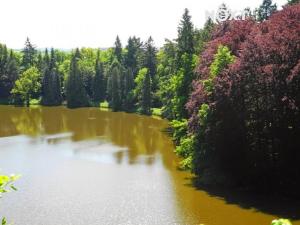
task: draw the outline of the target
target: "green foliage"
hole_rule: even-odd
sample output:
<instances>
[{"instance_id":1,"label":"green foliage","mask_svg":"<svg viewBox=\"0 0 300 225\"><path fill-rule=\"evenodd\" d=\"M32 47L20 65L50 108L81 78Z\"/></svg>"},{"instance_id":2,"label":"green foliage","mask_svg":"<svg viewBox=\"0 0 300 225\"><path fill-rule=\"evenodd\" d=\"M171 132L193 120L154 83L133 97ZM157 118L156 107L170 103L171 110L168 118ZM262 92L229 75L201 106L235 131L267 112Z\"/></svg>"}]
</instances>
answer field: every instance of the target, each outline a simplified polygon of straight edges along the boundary
<instances>
[{"instance_id":1,"label":"green foliage","mask_svg":"<svg viewBox=\"0 0 300 225\"><path fill-rule=\"evenodd\" d=\"M80 58L80 54L79 49L76 49L75 54L73 55L70 67L70 72L67 81L67 87L66 91L67 99L67 105L69 108L84 107L89 105L88 98L83 82L78 66L78 62Z\"/></svg>"},{"instance_id":2,"label":"green foliage","mask_svg":"<svg viewBox=\"0 0 300 225\"><path fill-rule=\"evenodd\" d=\"M99 104L100 108L109 108L109 103L107 101L103 101L105 102L102 102Z\"/></svg>"},{"instance_id":3,"label":"green foliage","mask_svg":"<svg viewBox=\"0 0 300 225\"><path fill-rule=\"evenodd\" d=\"M134 94L138 100L137 106L138 104L138 110L140 113L150 115L151 111L151 81L149 71L147 68L144 68L140 70L135 80L136 87L134 91Z\"/></svg>"},{"instance_id":4,"label":"green foliage","mask_svg":"<svg viewBox=\"0 0 300 225\"><path fill-rule=\"evenodd\" d=\"M157 80L155 74L156 76L156 69L157 65L156 54L157 51L155 47L154 48L154 43L152 37L150 36L145 45L145 50L144 57L143 62L144 60L143 67L146 68L147 68L151 79L151 85L152 83L151 90L152 92L156 91L157 87Z\"/></svg>"},{"instance_id":5,"label":"green foliage","mask_svg":"<svg viewBox=\"0 0 300 225\"><path fill-rule=\"evenodd\" d=\"M193 154L194 146L194 136L183 136L180 140L180 142L178 146L176 146L176 148L175 152L180 156L184 158L188 158L189 157Z\"/></svg>"},{"instance_id":6,"label":"green foliage","mask_svg":"<svg viewBox=\"0 0 300 225\"><path fill-rule=\"evenodd\" d=\"M41 100L39 99L31 99L29 103L29 105L40 105L41 104Z\"/></svg>"},{"instance_id":7,"label":"green foliage","mask_svg":"<svg viewBox=\"0 0 300 225\"><path fill-rule=\"evenodd\" d=\"M123 62L122 47L122 46L121 42L118 35L116 38L114 50L114 55L121 64Z\"/></svg>"},{"instance_id":8,"label":"green foliage","mask_svg":"<svg viewBox=\"0 0 300 225\"><path fill-rule=\"evenodd\" d=\"M0 198L1 198L3 193L6 193L12 190L17 190L13 184L13 182L17 180L18 178L19 180L20 175L15 175L13 174L9 176L5 175L0 175Z\"/></svg>"},{"instance_id":9,"label":"green foliage","mask_svg":"<svg viewBox=\"0 0 300 225\"><path fill-rule=\"evenodd\" d=\"M13 87L15 82L19 75L19 67L18 62L16 56L12 50L7 49L6 45L4 45L0 44L0 98L8 98Z\"/></svg>"},{"instance_id":10,"label":"green foliage","mask_svg":"<svg viewBox=\"0 0 300 225\"><path fill-rule=\"evenodd\" d=\"M49 60L48 58L48 54L46 50L45 57L46 57L45 64L43 67L44 72L42 86L42 102L41 100L42 105L50 106L54 106L61 105L62 101L61 88L61 80L58 73L55 55L54 49L52 47L51 52L51 56Z\"/></svg>"},{"instance_id":11,"label":"green foliage","mask_svg":"<svg viewBox=\"0 0 300 225\"><path fill-rule=\"evenodd\" d=\"M180 163L180 168L185 170L189 170L192 169L193 155L193 153L195 145L195 137L192 135L188 135L188 123L185 119L180 121L176 120L171 121L171 125L173 129L173 140L174 140L176 144L176 148L175 150L176 154L183 158L181 162Z\"/></svg>"},{"instance_id":12,"label":"green foliage","mask_svg":"<svg viewBox=\"0 0 300 225\"><path fill-rule=\"evenodd\" d=\"M276 4L272 4L272 0L263 0L262 4L260 6L257 10L257 17L258 21L262 22L263 21L269 19L269 18L273 13L277 11L277 6Z\"/></svg>"},{"instance_id":13,"label":"green foliage","mask_svg":"<svg viewBox=\"0 0 300 225\"><path fill-rule=\"evenodd\" d=\"M181 69L171 78L170 85L171 89L174 94L173 98L171 101L171 106L173 115L175 119L180 119L187 118L187 111L185 106L188 100L189 95L192 89L192 81L194 78L194 69L196 64L199 58L195 55L184 54L181 61L182 65Z\"/></svg>"},{"instance_id":14,"label":"green foliage","mask_svg":"<svg viewBox=\"0 0 300 225\"><path fill-rule=\"evenodd\" d=\"M191 17L189 14L189 13L188 9L185 9L184 13L180 22L178 29L178 36L177 40L178 46L177 54L178 66L181 66L180 61L183 54L194 54L195 51L194 46L194 27L192 22L191 21Z\"/></svg>"},{"instance_id":15,"label":"green foliage","mask_svg":"<svg viewBox=\"0 0 300 225\"><path fill-rule=\"evenodd\" d=\"M19 179L20 175L15 175L13 174L9 176L5 175L0 175L0 198L1 198L3 194L12 191L16 191L17 189L14 185L13 183L18 179ZM1 225L7 225L7 223L6 218L2 218L1 223Z\"/></svg>"},{"instance_id":16,"label":"green foliage","mask_svg":"<svg viewBox=\"0 0 300 225\"><path fill-rule=\"evenodd\" d=\"M278 220L273 220L271 223L271 225L292 225L292 223L287 219L276 219Z\"/></svg>"},{"instance_id":17,"label":"green foliage","mask_svg":"<svg viewBox=\"0 0 300 225\"><path fill-rule=\"evenodd\" d=\"M22 71L24 71L36 65L37 57L37 52L34 46L30 41L28 37L27 38L25 44L25 46L22 52L23 52L22 67Z\"/></svg>"},{"instance_id":18,"label":"green foliage","mask_svg":"<svg viewBox=\"0 0 300 225\"><path fill-rule=\"evenodd\" d=\"M110 99L109 103L110 107L115 111L118 111L122 109L122 94L121 90L122 84L122 75L123 69L121 65L117 59L115 58L113 62L109 71L108 89L109 101Z\"/></svg>"},{"instance_id":19,"label":"green foliage","mask_svg":"<svg viewBox=\"0 0 300 225\"><path fill-rule=\"evenodd\" d=\"M13 94L16 101L19 99L23 102L21 103L26 103L26 105L29 105L29 102L33 95L39 92L40 92L41 87L40 78L40 74L37 68L35 67L30 67L30 68L23 72L18 80L16 80L15 85L11 92Z\"/></svg>"},{"instance_id":20,"label":"green foliage","mask_svg":"<svg viewBox=\"0 0 300 225\"><path fill-rule=\"evenodd\" d=\"M160 117L162 116L162 109L160 108L152 108L151 111L152 111L152 115Z\"/></svg>"},{"instance_id":21,"label":"green foliage","mask_svg":"<svg viewBox=\"0 0 300 225\"><path fill-rule=\"evenodd\" d=\"M288 5L292 5L296 4L300 2L299 0L288 0Z\"/></svg>"},{"instance_id":22,"label":"green foliage","mask_svg":"<svg viewBox=\"0 0 300 225\"><path fill-rule=\"evenodd\" d=\"M102 62L100 61L99 52L98 53L95 65L95 75L93 79L93 101L96 102L100 102L104 100L105 98L105 89L104 70L104 66Z\"/></svg>"},{"instance_id":23,"label":"green foliage","mask_svg":"<svg viewBox=\"0 0 300 225\"><path fill-rule=\"evenodd\" d=\"M205 44L211 39L212 35L212 33L216 25L214 24L212 19L210 17L206 22L203 28L204 29L195 29L194 36L194 40L195 52L197 55L201 54L205 47Z\"/></svg>"},{"instance_id":24,"label":"green foliage","mask_svg":"<svg viewBox=\"0 0 300 225\"><path fill-rule=\"evenodd\" d=\"M170 124L173 129L173 138L176 143L179 144L181 137L185 137L187 133L188 123L186 119L182 119L184 120L172 120Z\"/></svg>"},{"instance_id":25,"label":"green foliage","mask_svg":"<svg viewBox=\"0 0 300 225\"><path fill-rule=\"evenodd\" d=\"M202 104L200 108L198 113L199 121L200 125L205 126L207 124L207 120L209 113L209 109L210 111L209 105L204 103L205 104Z\"/></svg>"},{"instance_id":26,"label":"green foliage","mask_svg":"<svg viewBox=\"0 0 300 225\"><path fill-rule=\"evenodd\" d=\"M212 79L213 79L218 75L230 64L234 62L235 58L236 57L232 55L231 52L227 46L220 45L218 48L217 52L214 57L214 60L210 67L210 74Z\"/></svg>"},{"instance_id":27,"label":"green foliage","mask_svg":"<svg viewBox=\"0 0 300 225\"><path fill-rule=\"evenodd\" d=\"M141 60L142 56L142 43L140 40L140 38L136 38L135 36L133 37L129 37L127 46L126 47L125 61L124 64L126 68L131 70L134 75L136 75L138 72L140 65L139 61Z\"/></svg>"}]
</instances>

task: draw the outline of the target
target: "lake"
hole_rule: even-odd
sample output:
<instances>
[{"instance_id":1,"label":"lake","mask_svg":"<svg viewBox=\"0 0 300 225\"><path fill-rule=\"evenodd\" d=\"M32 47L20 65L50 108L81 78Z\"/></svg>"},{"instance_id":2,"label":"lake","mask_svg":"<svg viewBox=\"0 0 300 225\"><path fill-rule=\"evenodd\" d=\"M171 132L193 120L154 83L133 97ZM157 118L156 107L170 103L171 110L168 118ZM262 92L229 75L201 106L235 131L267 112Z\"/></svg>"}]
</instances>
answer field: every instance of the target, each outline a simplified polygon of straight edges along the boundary
<instances>
[{"instance_id":1,"label":"lake","mask_svg":"<svg viewBox=\"0 0 300 225\"><path fill-rule=\"evenodd\" d=\"M293 225L300 225L300 211L287 200L273 201L267 201L263 196L254 198L241 196L237 193L228 193L216 190L205 190L199 189L192 185L192 175L177 169L179 160L174 153L174 146L171 139L164 130L168 127L168 121L156 118L120 112L102 111L96 108L84 108L71 110L64 107L40 107L30 108L7 106L0 106L0 163L1 173L6 174L14 173L23 175L16 183L18 191L5 194L0 201L0 216L5 216L9 223L16 225L91 225L144 224L155 225L182 224L191 225L195 224L216 225L269 225L271 220L280 216L288 216L294 218Z\"/></svg>"}]
</instances>

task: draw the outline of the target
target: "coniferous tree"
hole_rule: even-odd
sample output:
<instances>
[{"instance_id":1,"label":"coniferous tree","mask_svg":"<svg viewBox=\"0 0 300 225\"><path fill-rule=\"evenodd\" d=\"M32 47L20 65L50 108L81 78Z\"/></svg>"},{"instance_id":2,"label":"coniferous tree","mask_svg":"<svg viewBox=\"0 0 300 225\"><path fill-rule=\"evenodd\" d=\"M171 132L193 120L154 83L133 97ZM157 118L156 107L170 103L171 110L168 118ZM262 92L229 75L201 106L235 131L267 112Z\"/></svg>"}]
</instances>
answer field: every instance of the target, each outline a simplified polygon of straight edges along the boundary
<instances>
[{"instance_id":1,"label":"coniferous tree","mask_svg":"<svg viewBox=\"0 0 300 225\"><path fill-rule=\"evenodd\" d=\"M38 53L37 60L37 67L42 74L44 68L44 64L43 57L41 51Z\"/></svg>"},{"instance_id":2,"label":"coniferous tree","mask_svg":"<svg viewBox=\"0 0 300 225\"><path fill-rule=\"evenodd\" d=\"M296 4L300 2L299 0L288 0L288 5L292 5Z\"/></svg>"},{"instance_id":3,"label":"coniferous tree","mask_svg":"<svg viewBox=\"0 0 300 225\"><path fill-rule=\"evenodd\" d=\"M128 40L128 43L126 47L126 53L124 61L124 64L127 69L131 69L133 74L136 75L138 71L139 63L139 59L141 54L142 48L141 50L142 44L142 43L140 40L140 38L136 38L134 35L134 37L130 37Z\"/></svg>"},{"instance_id":4,"label":"coniferous tree","mask_svg":"<svg viewBox=\"0 0 300 225\"><path fill-rule=\"evenodd\" d=\"M117 37L116 37L116 38L114 50L114 54L118 61L122 64L123 62L122 50L122 46L121 42L118 35Z\"/></svg>"},{"instance_id":5,"label":"coniferous tree","mask_svg":"<svg viewBox=\"0 0 300 225\"><path fill-rule=\"evenodd\" d=\"M50 62L48 59L48 53L46 49L45 56L45 64L43 80L42 85L42 104L48 106L53 106L60 105L62 101L61 91L60 78L57 69L54 49L52 47L51 52Z\"/></svg>"},{"instance_id":6,"label":"coniferous tree","mask_svg":"<svg viewBox=\"0 0 300 225\"><path fill-rule=\"evenodd\" d=\"M257 10L257 17L258 21L262 22L263 21L269 19L269 18L277 9L277 8L276 4L272 4L272 0L263 0L263 2Z\"/></svg>"},{"instance_id":7,"label":"coniferous tree","mask_svg":"<svg viewBox=\"0 0 300 225\"><path fill-rule=\"evenodd\" d=\"M122 98L123 102L123 109L126 111L133 111L134 107L134 92L133 94L134 86L134 76L131 68L130 68L125 71L123 81L124 82L123 87L123 94Z\"/></svg>"},{"instance_id":8,"label":"coniferous tree","mask_svg":"<svg viewBox=\"0 0 300 225\"><path fill-rule=\"evenodd\" d=\"M151 89L151 79L149 71L147 68L142 68L135 79L136 87L134 91L134 93L138 101L137 106L138 104L138 111L143 114L149 115L151 112L151 104L152 100Z\"/></svg>"},{"instance_id":9,"label":"coniferous tree","mask_svg":"<svg viewBox=\"0 0 300 225\"><path fill-rule=\"evenodd\" d=\"M212 19L210 18L208 18L203 28L204 29L195 29L194 38L195 53L198 55L201 54L204 49L205 45L211 38L213 29L214 29L215 25Z\"/></svg>"},{"instance_id":10,"label":"coniferous tree","mask_svg":"<svg viewBox=\"0 0 300 225\"><path fill-rule=\"evenodd\" d=\"M36 62L36 56L37 52L35 47L30 41L28 37L27 38L25 44L25 46L23 50L22 49L23 54L22 65L24 71L30 67L34 66Z\"/></svg>"},{"instance_id":11,"label":"coniferous tree","mask_svg":"<svg viewBox=\"0 0 300 225\"><path fill-rule=\"evenodd\" d=\"M6 46L7 45L4 45L0 44L0 75L1 75L5 73L5 68L8 61L8 50Z\"/></svg>"},{"instance_id":12,"label":"coniferous tree","mask_svg":"<svg viewBox=\"0 0 300 225\"><path fill-rule=\"evenodd\" d=\"M104 66L102 62L101 63L99 53L98 51L95 67L95 76L93 80L93 100L96 102L100 102L104 100L105 98L105 93L104 74Z\"/></svg>"},{"instance_id":13,"label":"coniferous tree","mask_svg":"<svg viewBox=\"0 0 300 225\"><path fill-rule=\"evenodd\" d=\"M0 55L0 62L2 68L1 67L0 80L0 97L8 98L16 80L18 79L19 73L17 61L12 50L11 49L8 58L7 55L7 50L8 49L4 50L4 55ZM0 52L1 50L1 44L0 46Z\"/></svg>"},{"instance_id":14,"label":"coniferous tree","mask_svg":"<svg viewBox=\"0 0 300 225\"><path fill-rule=\"evenodd\" d=\"M73 54L70 66L70 70L69 75L67 81L66 93L67 101L67 107L72 108L81 107L89 106L88 99L84 86L82 78L80 72L78 68L78 61L80 58L80 52L78 48L77 48L74 55Z\"/></svg>"},{"instance_id":15,"label":"coniferous tree","mask_svg":"<svg viewBox=\"0 0 300 225\"><path fill-rule=\"evenodd\" d=\"M178 66L180 66L181 56L186 53L189 54L194 54L195 50L194 49L194 35L193 37L194 31L194 27L192 22L191 21L191 17L189 14L189 13L188 9L185 9L185 11L180 22L178 29L178 33L177 44L178 42L177 60Z\"/></svg>"},{"instance_id":16,"label":"coniferous tree","mask_svg":"<svg viewBox=\"0 0 300 225\"><path fill-rule=\"evenodd\" d=\"M148 73L149 73L152 85L152 90L153 92L156 91L157 86L156 71L157 64L156 55L157 51L154 45L152 37L150 36L145 45L144 65L143 66L148 69Z\"/></svg>"},{"instance_id":17,"label":"coniferous tree","mask_svg":"<svg viewBox=\"0 0 300 225\"><path fill-rule=\"evenodd\" d=\"M113 110L114 111L118 111L122 109L122 94L121 83L122 69L120 64L117 59L115 59L112 64L110 69L109 76L109 89L110 103L109 101L110 106Z\"/></svg>"},{"instance_id":18,"label":"coniferous tree","mask_svg":"<svg viewBox=\"0 0 300 225\"><path fill-rule=\"evenodd\" d=\"M194 76L195 61L194 37L194 30L193 25L191 21L191 15L190 17L189 12L186 8L178 29L177 47L176 56L176 72L171 79L170 84L173 88L174 95L170 103L172 114L173 119L181 120L187 118L187 111L185 106L188 100L188 97L192 89L192 83Z\"/></svg>"}]
</instances>

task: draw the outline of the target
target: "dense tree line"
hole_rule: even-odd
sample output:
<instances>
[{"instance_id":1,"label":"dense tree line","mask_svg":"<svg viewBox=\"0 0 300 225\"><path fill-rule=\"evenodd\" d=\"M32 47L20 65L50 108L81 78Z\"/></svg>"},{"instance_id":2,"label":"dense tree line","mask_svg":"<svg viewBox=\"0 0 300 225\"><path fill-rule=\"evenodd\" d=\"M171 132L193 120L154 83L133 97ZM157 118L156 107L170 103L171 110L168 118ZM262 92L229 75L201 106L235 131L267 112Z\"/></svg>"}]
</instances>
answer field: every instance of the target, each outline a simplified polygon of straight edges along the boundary
<instances>
[{"instance_id":1,"label":"dense tree line","mask_svg":"<svg viewBox=\"0 0 300 225\"><path fill-rule=\"evenodd\" d=\"M247 19L239 18L216 24L210 17L202 29L196 29L186 8L179 24L177 39L167 40L161 49L157 49L151 36L145 43L135 36L129 38L124 48L118 35L113 47L105 50L86 48L78 49L68 52L52 49L49 54L48 50L40 51L27 39L22 52L10 50L4 45L0 45L0 99L6 99L15 104L27 104L38 103L48 106L60 105L64 103L70 108L96 106L106 101L114 111L137 112L150 115L154 109L161 108L162 116L172 121L173 133L177 153L184 158L180 167L190 169L197 174L202 182L210 184L222 184L248 186L255 186L259 184L267 188L296 190L300 185L299 149L300 121L299 109L300 105L299 61L300 57L300 6L298 0L289 0L281 11L277 11L277 6L270 0L263 0L261 6L254 10L247 9Z\"/></svg>"},{"instance_id":2,"label":"dense tree line","mask_svg":"<svg viewBox=\"0 0 300 225\"><path fill-rule=\"evenodd\" d=\"M186 159L182 161L182 166L192 169L199 176L201 181L208 184L221 184L254 187L259 185L259 189L282 191L288 194L298 195L300 168L297 163L300 159L299 148L300 122L299 80L300 40L300 4L293 4L277 12L271 16L267 15L264 19L257 22L251 18L244 20L235 20L227 21L216 26L209 41L200 55L201 60L196 67L196 78L193 83L193 91L186 106L189 113L188 121L184 119L172 122L175 128L175 137L178 143L177 152ZM274 9L272 4L268 4L270 10Z\"/></svg>"}]
</instances>

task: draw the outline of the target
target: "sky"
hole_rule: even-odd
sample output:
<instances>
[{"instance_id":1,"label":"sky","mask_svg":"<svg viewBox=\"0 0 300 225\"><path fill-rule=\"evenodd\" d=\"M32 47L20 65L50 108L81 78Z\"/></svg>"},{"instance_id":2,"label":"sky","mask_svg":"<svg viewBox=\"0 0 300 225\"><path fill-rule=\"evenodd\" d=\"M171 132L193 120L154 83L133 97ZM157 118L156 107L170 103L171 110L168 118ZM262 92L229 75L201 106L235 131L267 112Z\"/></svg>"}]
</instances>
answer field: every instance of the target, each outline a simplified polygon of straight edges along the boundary
<instances>
[{"instance_id":1,"label":"sky","mask_svg":"<svg viewBox=\"0 0 300 225\"><path fill-rule=\"evenodd\" d=\"M104 48L113 46L117 34L125 46L129 36L135 35L145 41L150 35L153 37L155 44L159 47L163 45L165 38L172 39L176 38L178 25L185 8L189 9L194 25L199 28L202 27L208 15L212 15L224 1L232 11L241 10L247 7L254 8L261 4L262 0L170 0L0 0L0 43L6 44L9 48L18 49L23 48L27 36L29 37L32 43L39 48L51 47L65 49L80 47ZM272 0L279 6L284 5L288 0Z\"/></svg>"}]
</instances>

